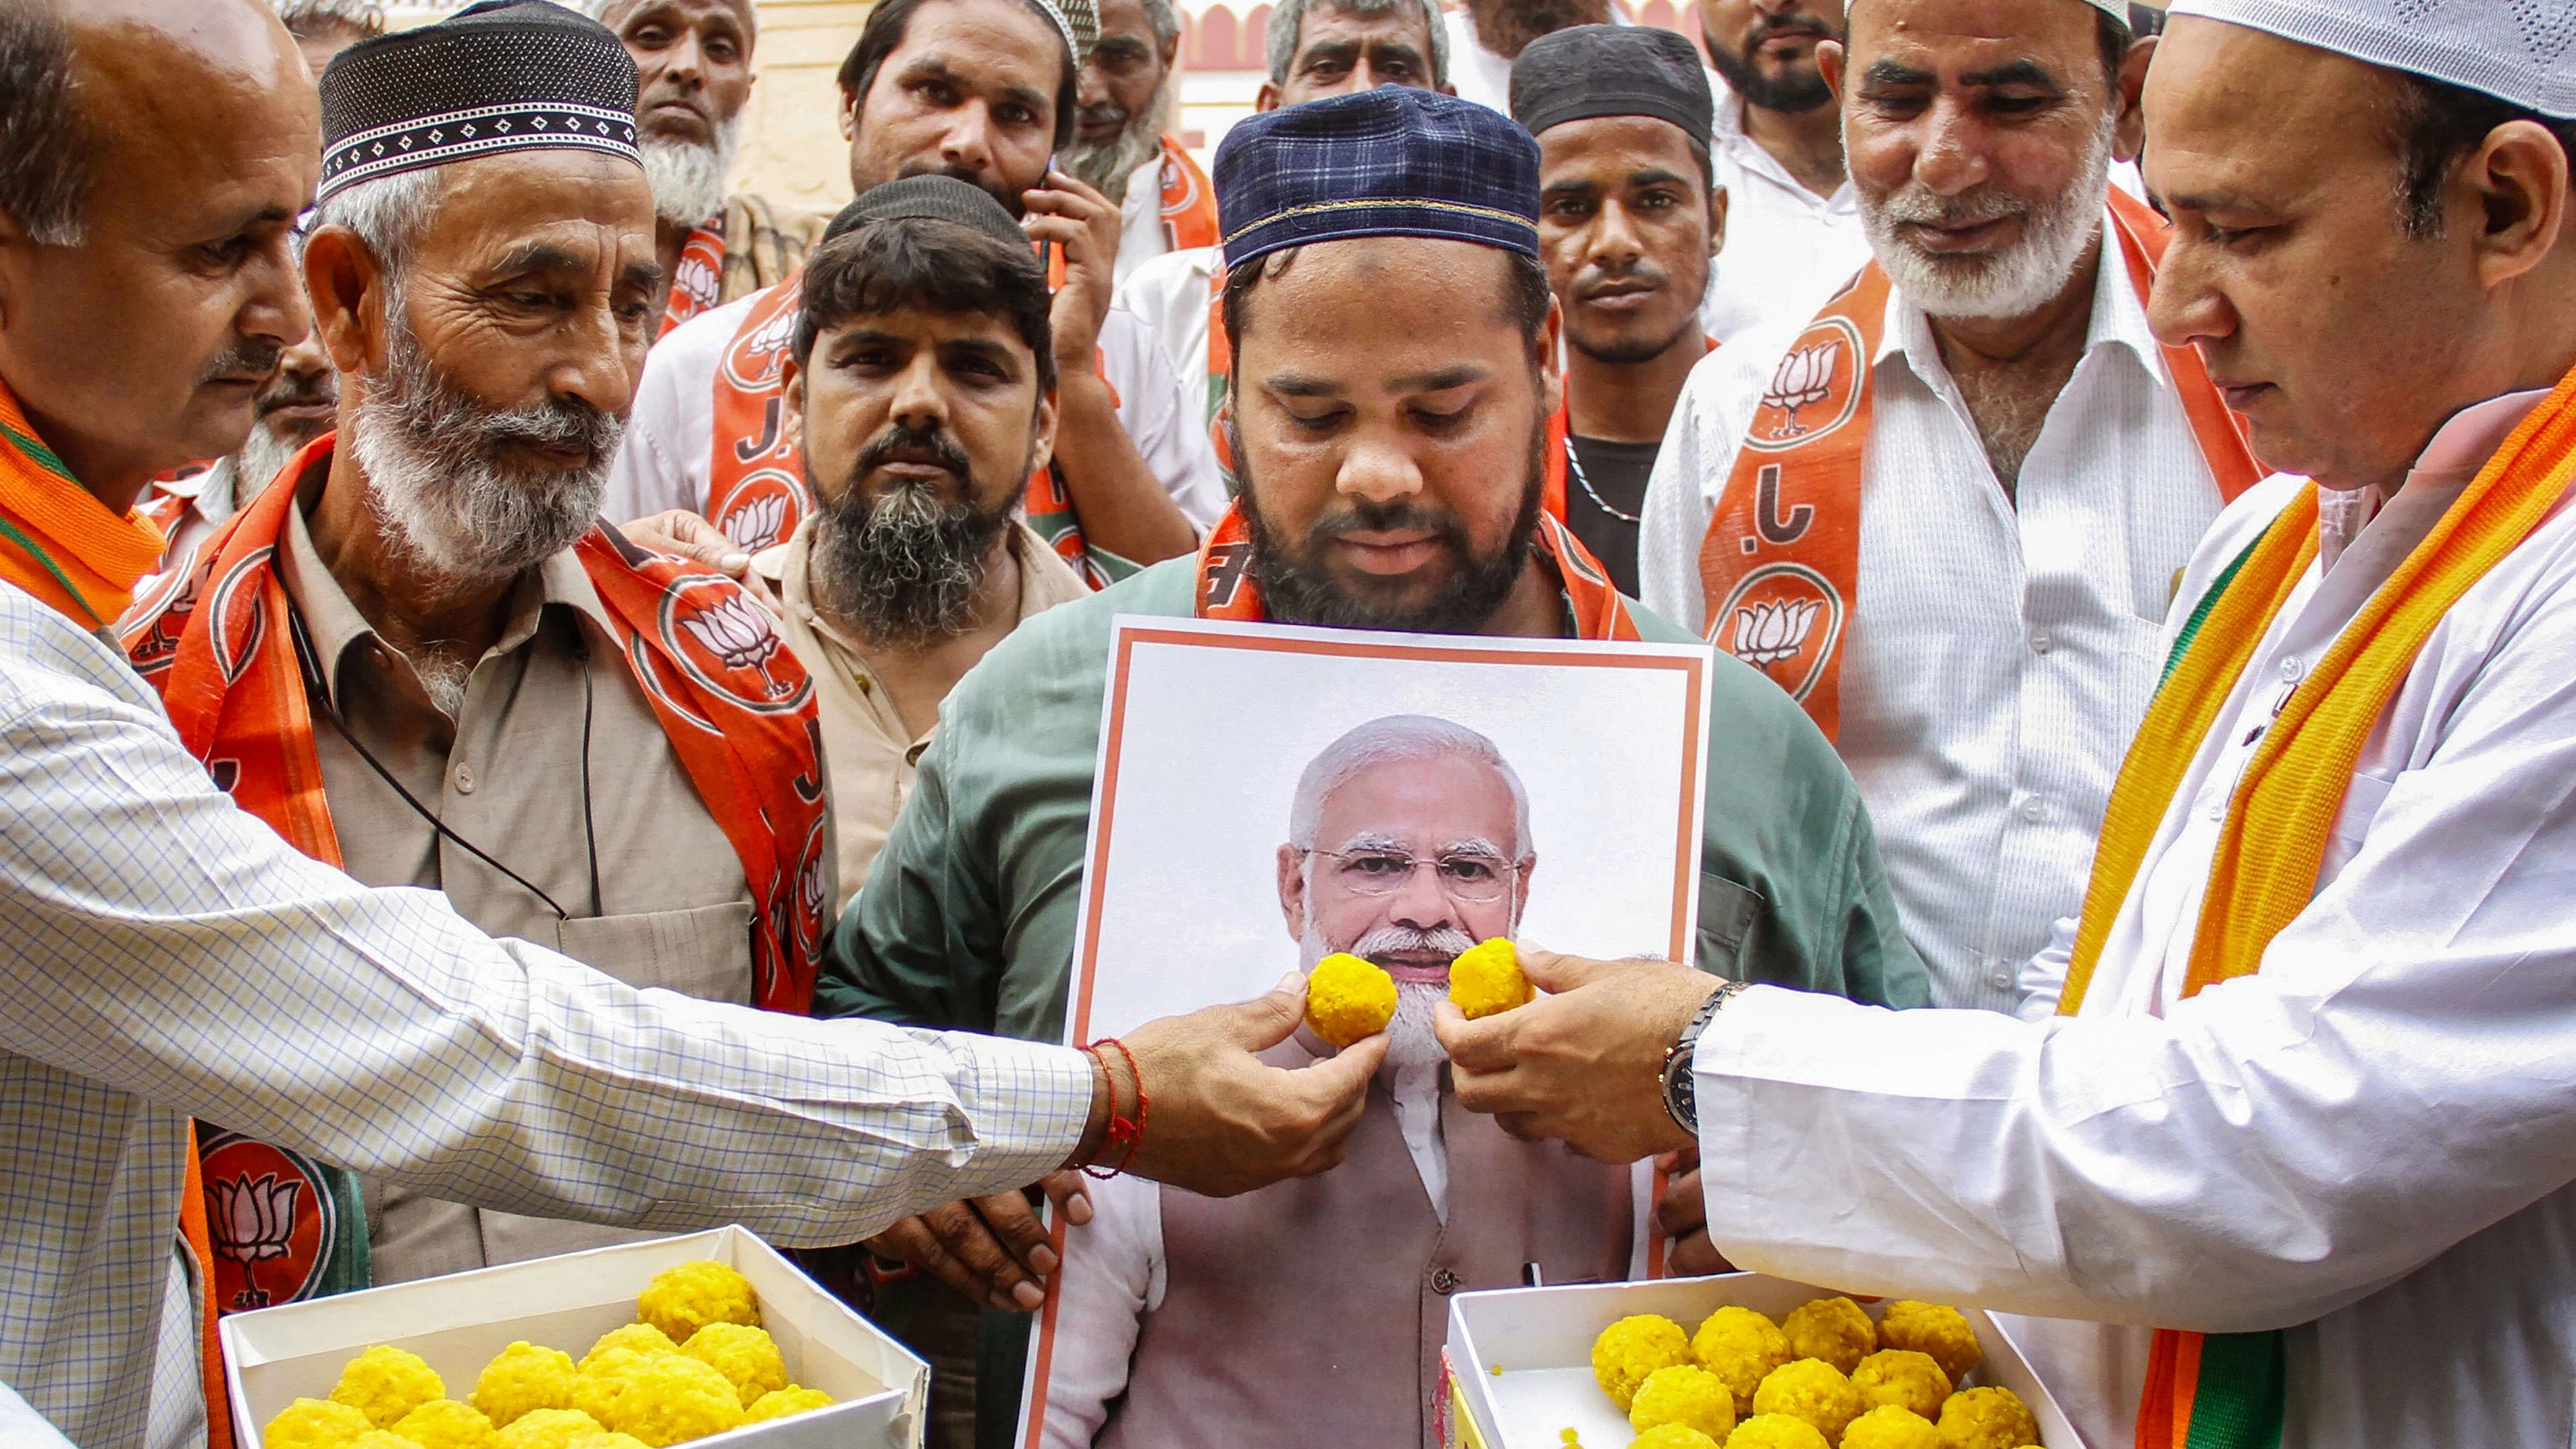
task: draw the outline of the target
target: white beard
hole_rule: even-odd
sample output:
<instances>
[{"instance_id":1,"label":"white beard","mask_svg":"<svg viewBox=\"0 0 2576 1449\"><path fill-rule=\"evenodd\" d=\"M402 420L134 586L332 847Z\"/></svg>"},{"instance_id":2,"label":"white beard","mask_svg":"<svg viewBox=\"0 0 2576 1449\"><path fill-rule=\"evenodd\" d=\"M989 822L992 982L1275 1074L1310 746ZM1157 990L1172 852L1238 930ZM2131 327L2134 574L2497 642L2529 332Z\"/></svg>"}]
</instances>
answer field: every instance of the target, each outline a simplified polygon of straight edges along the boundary
<instances>
[{"instance_id":1,"label":"white beard","mask_svg":"<svg viewBox=\"0 0 2576 1449\"><path fill-rule=\"evenodd\" d=\"M2108 183L2116 118L2106 114L2092 141L2083 171L2069 188L2033 209L2012 198L1972 194L1944 201L1916 180L1881 198L1859 197L1859 208L1876 258L1908 300L1931 316L1960 319L2021 317L2036 311L2060 293L2099 229ZM2016 214L2027 216L2023 235L2005 251L1978 257L1939 256L1916 249L1898 233L1899 223L1984 221Z\"/></svg>"},{"instance_id":2,"label":"white beard","mask_svg":"<svg viewBox=\"0 0 2576 1449\"><path fill-rule=\"evenodd\" d=\"M740 115L718 126L713 146L662 139L645 139L641 145L642 160L655 201L657 218L676 227L696 226L716 216L726 204L726 184L739 150L741 119Z\"/></svg>"},{"instance_id":3,"label":"white beard","mask_svg":"<svg viewBox=\"0 0 2576 1449\"><path fill-rule=\"evenodd\" d=\"M300 450L300 446L278 437L264 419L256 423L234 456L234 496L237 503L245 503L265 489Z\"/></svg>"},{"instance_id":4,"label":"white beard","mask_svg":"<svg viewBox=\"0 0 2576 1449\"><path fill-rule=\"evenodd\" d=\"M1099 190L1112 202L1123 204L1135 173L1160 153L1162 136L1171 128L1178 111L1178 72L1168 77L1149 105L1131 117L1120 133L1107 144L1087 145L1077 141L1063 152L1059 163L1065 171Z\"/></svg>"}]
</instances>

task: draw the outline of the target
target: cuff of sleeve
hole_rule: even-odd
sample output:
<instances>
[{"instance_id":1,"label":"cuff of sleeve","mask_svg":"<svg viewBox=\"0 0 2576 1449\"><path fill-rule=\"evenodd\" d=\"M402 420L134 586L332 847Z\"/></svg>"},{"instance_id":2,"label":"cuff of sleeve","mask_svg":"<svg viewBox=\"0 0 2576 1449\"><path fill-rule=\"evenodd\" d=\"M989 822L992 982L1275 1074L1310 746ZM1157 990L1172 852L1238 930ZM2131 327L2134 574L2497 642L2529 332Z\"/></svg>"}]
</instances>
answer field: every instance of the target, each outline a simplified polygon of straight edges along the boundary
<instances>
[{"instance_id":1,"label":"cuff of sleeve","mask_svg":"<svg viewBox=\"0 0 2576 1449\"><path fill-rule=\"evenodd\" d=\"M1880 1010L1826 995L1757 984L1742 991L1717 1012L1696 1043L1693 1062L1701 1157L1701 1180L1710 1224L1755 1222L1771 1209L1772 1172L1758 1160L1764 1111L1777 1103L1763 1101L1763 1089L1784 1080L1811 1083L1830 1079L1837 1062L1846 1062L1853 1014Z\"/></svg>"},{"instance_id":2,"label":"cuff of sleeve","mask_svg":"<svg viewBox=\"0 0 2576 1449\"><path fill-rule=\"evenodd\" d=\"M1062 1166L1078 1147L1090 1113L1096 1079L1090 1057L1071 1047L954 1032L947 1037L948 1045L973 1064L972 1094L964 1103L975 1129L974 1155L963 1196L976 1196L1023 1187Z\"/></svg>"}]
</instances>

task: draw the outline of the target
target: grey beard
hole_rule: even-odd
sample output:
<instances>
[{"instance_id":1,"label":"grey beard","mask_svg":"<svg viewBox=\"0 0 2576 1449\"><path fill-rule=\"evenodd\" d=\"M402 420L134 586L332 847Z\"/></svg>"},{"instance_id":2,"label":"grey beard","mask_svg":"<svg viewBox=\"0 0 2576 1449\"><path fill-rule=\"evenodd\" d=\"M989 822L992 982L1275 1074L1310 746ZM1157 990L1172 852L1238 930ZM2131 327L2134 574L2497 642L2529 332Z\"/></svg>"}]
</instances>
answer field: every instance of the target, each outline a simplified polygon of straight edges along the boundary
<instances>
[{"instance_id":1,"label":"grey beard","mask_svg":"<svg viewBox=\"0 0 2576 1449\"><path fill-rule=\"evenodd\" d=\"M975 594L986 577L994 545L1011 523L1010 508L986 511L969 500L945 501L933 487L909 483L872 500L856 484L820 509L809 547L810 586L823 615L873 643L893 648L918 648L963 633L970 623Z\"/></svg>"},{"instance_id":2,"label":"grey beard","mask_svg":"<svg viewBox=\"0 0 2576 1449\"><path fill-rule=\"evenodd\" d=\"M1437 1004L1448 997L1445 986L1424 982L1397 982L1398 1005L1388 1027L1389 1045L1386 1063L1389 1068L1435 1065L1447 1059L1432 1026ZM1453 927L1439 927L1425 932L1393 925L1370 930L1346 950L1365 959L1376 953L1415 949L1437 950L1454 957L1477 944L1471 935ZM1334 949L1323 937L1310 916L1300 942L1304 968L1309 971Z\"/></svg>"},{"instance_id":3,"label":"grey beard","mask_svg":"<svg viewBox=\"0 0 2576 1449\"><path fill-rule=\"evenodd\" d=\"M1118 136L1108 143L1087 146L1078 141L1061 153L1059 164L1071 175L1102 192L1113 203L1124 204L1132 175L1160 152L1162 137L1177 114L1178 74L1169 76L1148 107L1131 117Z\"/></svg>"},{"instance_id":4,"label":"grey beard","mask_svg":"<svg viewBox=\"0 0 2576 1449\"><path fill-rule=\"evenodd\" d=\"M1875 256L1909 301L1931 316L1959 319L2024 317L2057 296L2097 233L2107 191L2117 117L2106 115L2092 140L2083 171L2072 185L2033 211L2011 198L1973 193L1945 201L1914 180L1881 199L1859 196L1859 207ZM1941 257L1918 251L1901 237L1896 228L1902 222L1977 222L1997 219L2025 211L2029 219L2023 236L2008 251L1980 258Z\"/></svg>"},{"instance_id":5,"label":"grey beard","mask_svg":"<svg viewBox=\"0 0 2576 1449\"><path fill-rule=\"evenodd\" d=\"M664 139L646 139L641 146L643 163L653 196L658 219L675 227L695 226L716 216L726 204L726 183L739 151L741 120L740 115L718 126L713 147Z\"/></svg>"},{"instance_id":6,"label":"grey beard","mask_svg":"<svg viewBox=\"0 0 2576 1449\"><path fill-rule=\"evenodd\" d=\"M619 419L585 402L561 399L519 410L493 410L437 373L409 327L398 290L385 297L387 328L385 367L364 376L365 396L351 409L349 446L366 479L370 499L396 548L424 570L452 579L486 580L516 575L572 545L593 525L623 427ZM524 468L501 462L502 450L513 443L584 445L593 461L579 469Z\"/></svg>"},{"instance_id":7,"label":"grey beard","mask_svg":"<svg viewBox=\"0 0 2576 1449\"><path fill-rule=\"evenodd\" d=\"M233 488L236 504L247 502L268 486L301 449L302 445L277 436L264 419L256 423L233 458L234 468Z\"/></svg>"}]
</instances>

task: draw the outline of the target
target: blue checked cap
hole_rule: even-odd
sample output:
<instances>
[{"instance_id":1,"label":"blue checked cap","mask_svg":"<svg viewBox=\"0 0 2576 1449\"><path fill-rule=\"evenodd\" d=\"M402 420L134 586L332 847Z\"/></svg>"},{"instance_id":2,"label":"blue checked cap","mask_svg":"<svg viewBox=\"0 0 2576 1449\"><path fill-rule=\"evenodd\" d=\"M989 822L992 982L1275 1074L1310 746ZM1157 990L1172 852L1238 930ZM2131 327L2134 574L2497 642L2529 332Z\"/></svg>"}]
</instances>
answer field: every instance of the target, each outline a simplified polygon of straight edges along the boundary
<instances>
[{"instance_id":1,"label":"blue checked cap","mask_svg":"<svg viewBox=\"0 0 2576 1449\"><path fill-rule=\"evenodd\" d=\"M1436 93L1392 85L1315 101L1244 119L1228 131L1217 153L1214 178L1226 264L1235 267L1282 248L1374 236L1409 236L1467 241L1538 257L1539 149L1531 135L1496 109Z\"/></svg>"}]
</instances>

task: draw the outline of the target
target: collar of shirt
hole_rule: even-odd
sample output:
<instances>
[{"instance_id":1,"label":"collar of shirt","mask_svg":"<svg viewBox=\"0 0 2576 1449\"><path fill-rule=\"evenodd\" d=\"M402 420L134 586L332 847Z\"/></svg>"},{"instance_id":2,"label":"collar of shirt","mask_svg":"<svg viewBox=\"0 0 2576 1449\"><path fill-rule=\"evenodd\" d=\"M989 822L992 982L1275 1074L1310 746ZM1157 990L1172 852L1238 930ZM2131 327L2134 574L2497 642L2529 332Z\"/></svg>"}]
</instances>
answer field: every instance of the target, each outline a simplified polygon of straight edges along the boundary
<instances>
[{"instance_id":1,"label":"collar of shirt","mask_svg":"<svg viewBox=\"0 0 2576 1449\"><path fill-rule=\"evenodd\" d=\"M1715 105L1712 132L1713 149L1726 161L1773 184L1780 191L1815 211L1857 215L1857 195L1848 177L1831 195L1818 195L1792 175L1782 163L1743 129L1743 100L1713 72L1708 73Z\"/></svg>"},{"instance_id":2,"label":"collar of shirt","mask_svg":"<svg viewBox=\"0 0 2576 1449\"><path fill-rule=\"evenodd\" d=\"M816 609L811 588L810 547L816 517L808 516L787 541L753 555L752 569L776 588L788 613L827 645L830 667L843 672L868 704L877 724L890 741L903 742L900 722L865 663L865 651ZM1089 590L1047 543L1022 524L1014 521L1007 538L1019 567L1018 623L1055 605L1086 596ZM934 732L927 731L909 743L908 758L917 758Z\"/></svg>"},{"instance_id":3,"label":"collar of shirt","mask_svg":"<svg viewBox=\"0 0 2576 1449\"><path fill-rule=\"evenodd\" d=\"M2108 234L2108 209L2084 353L2085 360L2106 349L2124 348L2134 356L2154 386L2167 390L2173 385L2160 348L2149 327L2144 307ZM1942 357L1927 314L1896 287L1890 293L1881 340L1873 359L1874 366L1895 357L1937 393L1948 398L1956 388Z\"/></svg>"},{"instance_id":4,"label":"collar of shirt","mask_svg":"<svg viewBox=\"0 0 2576 1449\"><path fill-rule=\"evenodd\" d=\"M2382 541L2403 544L2388 560L2389 569L2421 540L2520 423L2549 394L2546 388L2503 394L2460 410L2437 430L2393 496L2368 487L2344 490L2319 489L2319 561L2321 570L2333 570L2351 546L2384 517L2388 523L2372 535L2376 554Z\"/></svg>"},{"instance_id":5,"label":"collar of shirt","mask_svg":"<svg viewBox=\"0 0 2576 1449\"><path fill-rule=\"evenodd\" d=\"M341 672L351 650L364 643L377 651L379 662L400 657L400 652L382 641L317 553L301 508L289 508L285 544L277 559L281 582L300 613L325 673L324 685L335 708L342 694ZM549 557L518 581L510 597L508 618L501 635L484 658L500 656L522 647L535 635L545 605L563 605L577 610L605 635L616 635L594 588L573 551L567 548Z\"/></svg>"}]
</instances>

